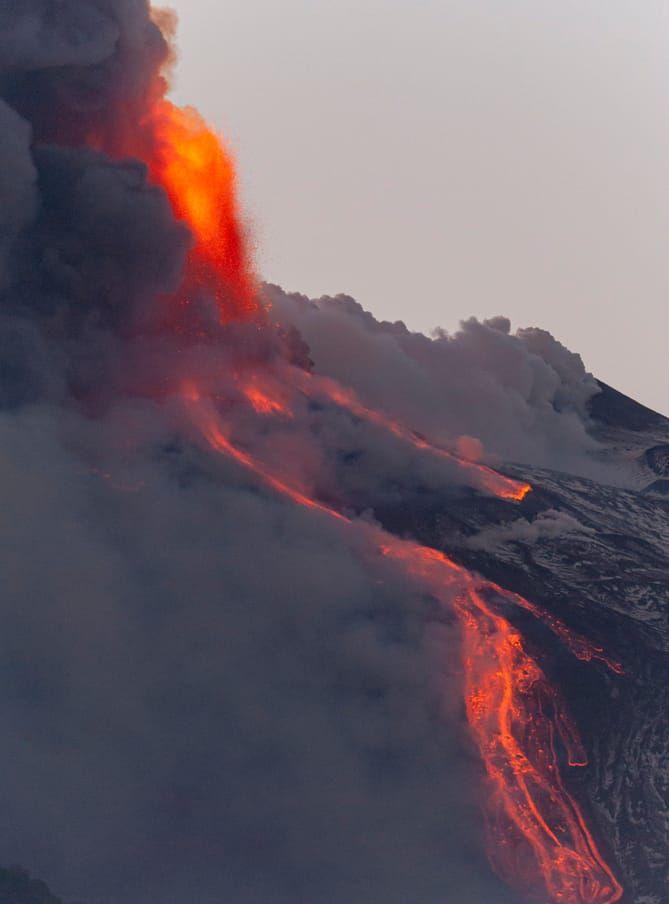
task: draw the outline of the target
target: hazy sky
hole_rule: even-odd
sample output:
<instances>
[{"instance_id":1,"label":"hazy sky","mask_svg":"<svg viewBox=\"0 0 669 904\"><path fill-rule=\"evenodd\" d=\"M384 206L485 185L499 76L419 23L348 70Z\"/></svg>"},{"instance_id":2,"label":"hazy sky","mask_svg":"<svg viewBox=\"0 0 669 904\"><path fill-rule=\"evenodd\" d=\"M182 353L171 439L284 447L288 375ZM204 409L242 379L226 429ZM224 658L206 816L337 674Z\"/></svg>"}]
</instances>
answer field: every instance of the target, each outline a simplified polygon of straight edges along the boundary
<instances>
[{"instance_id":1,"label":"hazy sky","mask_svg":"<svg viewBox=\"0 0 669 904\"><path fill-rule=\"evenodd\" d=\"M507 314L516 326L543 325L582 356L595 375L669 414L669 387L665 378L669 290L669 0L249 0L175 0L180 22L177 99L196 104L226 136L237 152L247 209L254 223L263 277L311 295L350 293L382 319L402 319L413 329L454 328L462 317Z\"/></svg>"}]
</instances>

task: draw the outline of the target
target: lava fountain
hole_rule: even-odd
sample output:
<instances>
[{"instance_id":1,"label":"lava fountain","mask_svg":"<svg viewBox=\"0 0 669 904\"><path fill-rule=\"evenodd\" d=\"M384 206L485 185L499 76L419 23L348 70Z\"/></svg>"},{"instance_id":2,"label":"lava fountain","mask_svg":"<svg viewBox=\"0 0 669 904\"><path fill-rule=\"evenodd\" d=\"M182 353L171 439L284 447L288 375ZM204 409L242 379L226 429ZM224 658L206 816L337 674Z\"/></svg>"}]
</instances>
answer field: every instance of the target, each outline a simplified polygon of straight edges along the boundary
<instances>
[{"instance_id":1,"label":"lava fountain","mask_svg":"<svg viewBox=\"0 0 669 904\"><path fill-rule=\"evenodd\" d=\"M160 70L153 73L141 103L117 110L112 127L91 125L83 138L85 144L116 159L135 158L146 164L151 180L163 188L171 204L175 218L186 225L192 234L192 241L186 264L183 283L176 299L184 314L198 296L216 302L220 323L262 317L262 307L259 302L249 234L243 223L237 196L237 172L233 156L223 141L194 108L177 106L165 96L169 87L169 71L175 55L170 50ZM152 16L167 38L171 38L174 24L170 14L152 9Z\"/></svg>"},{"instance_id":2,"label":"lava fountain","mask_svg":"<svg viewBox=\"0 0 669 904\"><path fill-rule=\"evenodd\" d=\"M153 152L148 162L153 179L164 188L171 202L176 217L189 225L195 239L188 258L185 283L182 292L185 300L194 291L207 293L215 298L222 321L256 316L260 311L246 234L240 220L236 195L236 171L232 157L196 110L180 108L165 99L160 99L153 107L145 123L153 135Z\"/></svg>"}]
</instances>

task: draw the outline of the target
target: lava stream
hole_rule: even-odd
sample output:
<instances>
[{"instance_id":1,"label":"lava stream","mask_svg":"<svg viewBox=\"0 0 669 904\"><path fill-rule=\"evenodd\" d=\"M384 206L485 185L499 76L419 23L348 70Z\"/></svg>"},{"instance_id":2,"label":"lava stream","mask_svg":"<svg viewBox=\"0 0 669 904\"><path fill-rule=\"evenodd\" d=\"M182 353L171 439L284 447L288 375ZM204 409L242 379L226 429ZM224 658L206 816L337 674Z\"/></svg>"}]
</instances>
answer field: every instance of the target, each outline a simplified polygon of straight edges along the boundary
<instances>
[{"instance_id":1,"label":"lava stream","mask_svg":"<svg viewBox=\"0 0 669 904\"><path fill-rule=\"evenodd\" d=\"M563 784L555 736L560 739L571 766L588 763L576 731L563 707L562 701L524 645L520 634L489 607L480 591L469 586L455 602L463 629L466 714L493 789L487 817L490 835L489 854L494 868L508 883L532 894L540 894L539 879L553 901L571 904L611 904L621 898L623 890L600 853L580 809ZM531 853L530 861L522 862Z\"/></svg>"},{"instance_id":2,"label":"lava stream","mask_svg":"<svg viewBox=\"0 0 669 904\"><path fill-rule=\"evenodd\" d=\"M499 498L520 501L533 489L530 484L517 481L476 462L466 461L449 451L435 445L386 415L363 405L352 390L347 389L330 379L305 373L291 374L305 393L313 397L320 392L356 416L383 427L402 439L412 442L417 448L424 449L457 462L459 466L467 468L474 477L484 477L483 485L486 490ZM528 611L536 618L548 626L565 644L575 657L583 661L600 660L612 671L620 675L625 674L622 665L606 655L601 647L597 647L569 628L559 619L517 594L489 585L500 595L513 604ZM242 393L257 414L264 415L277 415L290 418L294 416L289 404L275 386L266 385L260 388L258 374L251 377L239 378Z\"/></svg>"},{"instance_id":3,"label":"lava stream","mask_svg":"<svg viewBox=\"0 0 669 904\"><path fill-rule=\"evenodd\" d=\"M511 501L520 502L533 490L529 483L508 477L479 462L469 460L430 441L425 437L382 412L370 408L362 403L354 392L329 378L294 369L289 378L310 399L325 398L359 418L385 430L416 448L455 463L467 476L473 485L496 497ZM241 382L241 390L258 414L279 414L283 416L292 416L289 407L268 391L260 390L257 384L257 375L253 375L247 383Z\"/></svg>"},{"instance_id":4,"label":"lava stream","mask_svg":"<svg viewBox=\"0 0 669 904\"><path fill-rule=\"evenodd\" d=\"M456 463L475 478L475 482L492 495L505 499L520 502L530 493L532 488L530 484L507 477L484 465L464 458L431 442L425 437L382 412L370 408L363 404L352 390L341 386L331 379L319 377L310 390L323 395L360 418L383 428L416 447Z\"/></svg>"},{"instance_id":5,"label":"lava stream","mask_svg":"<svg viewBox=\"0 0 669 904\"><path fill-rule=\"evenodd\" d=\"M364 531L380 554L398 564L445 605L454 605L462 627L466 715L492 790L488 807L491 865L504 880L531 895L547 894L555 904L615 904L624 892L599 850L578 804L565 787L561 774L561 747L571 766L585 766L587 761L576 731L558 695L526 647L520 634L486 601L486 595L497 595L533 611L539 611L532 604L490 582L479 579L438 550L398 538L368 523L355 522L280 478L229 439L212 403L191 386L185 392L189 416L210 447L234 459L276 492L292 501ZM557 632L581 658L592 658L600 651L570 633L569 628L554 620L560 627Z\"/></svg>"},{"instance_id":6,"label":"lava stream","mask_svg":"<svg viewBox=\"0 0 669 904\"><path fill-rule=\"evenodd\" d=\"M212 448L219 452L226 454L259 476L269 486L281 495L286 496L296 503L303 506L324 512L335 519L350 523L349 519L335 510L313 499L274 475L271 471L255 460L251 456L235 446L228 438L215 417L213 406L209 403L202 403L197 390L191 386L185 389L184 396L193 402L198 403L191 412L191 417Z\"/></svg>"}]
</instances>

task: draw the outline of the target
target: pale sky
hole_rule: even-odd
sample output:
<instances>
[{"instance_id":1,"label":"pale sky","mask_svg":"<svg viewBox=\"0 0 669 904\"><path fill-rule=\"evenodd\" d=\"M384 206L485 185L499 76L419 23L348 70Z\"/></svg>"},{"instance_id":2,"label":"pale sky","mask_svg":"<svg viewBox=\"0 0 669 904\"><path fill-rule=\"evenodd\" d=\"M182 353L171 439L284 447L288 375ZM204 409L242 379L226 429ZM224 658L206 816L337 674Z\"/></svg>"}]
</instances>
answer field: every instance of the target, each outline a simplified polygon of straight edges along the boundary
<instances>
[{"instance_id":1,"label":"pale sky","mask_svg":"<svg viewBox=\"0 0 669 904\"><path fill-rule=\"evenodd\" d=\"M412 329L455 328L462 317L507 314L515 326L541 325L582 356L597 377L669 414L669 392L665 366L669 320L669 0L177 0L171 4L180 15L177 100L195 104L228 139L237 154L246 209L254 225L261 275L285 288L311 295L350 293L381 319L402 319Z\"/></svg>"}]
</instances>

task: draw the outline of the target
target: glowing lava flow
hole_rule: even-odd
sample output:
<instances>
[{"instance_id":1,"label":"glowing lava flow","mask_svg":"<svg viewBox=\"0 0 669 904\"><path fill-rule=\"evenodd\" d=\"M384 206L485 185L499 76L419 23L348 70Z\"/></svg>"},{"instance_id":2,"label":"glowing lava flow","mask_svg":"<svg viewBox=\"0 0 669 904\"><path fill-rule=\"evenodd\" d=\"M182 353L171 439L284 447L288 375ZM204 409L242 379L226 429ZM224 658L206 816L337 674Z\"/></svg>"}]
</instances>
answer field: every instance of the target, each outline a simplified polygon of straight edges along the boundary
<instances>
[{"instance_id":1,"label":"glowing lava flow","mask_svg":"<svg viewBox=\"0 0 669 904\"><path fill-rule=\"evenodd\" d=\"M381 412L371 409L363 404L352 390L343 387L331 379L320 377L303 382L303 390L309 395L321 394L361 419L366 420L388 431L417 448L453 462L470 474L476 485L499 498L520 502L530 493L532 488L530 484L507 477L480 463L464 459L456 454L432 443L422 435L408 428L398 421Z\"/></svg>"},{"instance_id":2,"label":"glowing lava flow","mask_svg":"<svg viewBox=\"0 0 669 904\"><path fill-rule=\"evenodd\" d=\"M236 447L228 438L218 422L213 406L208 402L202 401L196 387L192 385L184 386L183 395L191 402L197 403L190 409L190 415L212 448L231 457L256 474L269 486L281 495L286 496L296 503L315 510L319 510L338 520L349 522L347 518L335 510L313 499L274 475L266 468L246 453Z\"/></svg>"},{"instance_id":3,"label":"glowing lava flow","mask_svg":"<svg viewBox=\"0 0 669 904\"><path fill-rule=\"evenodd\" d=\"M578 805L563 785L556 742L559 737L571 766L588 763L575 730L563 708L561 700L523 644L520 634L488 606L481 591L469 586L455 602L461 618L464 637L465 693L467 716L494 792L488 808L488 824L492 842L489 851L494 868L506 881L529 893L539 894L538 878L554 901L569 904L611 904L621 898L623 891L598 849Z\"/></svg>"},{"instance_id":4,"label":"glowing lava flow","mask_svg":"<svg viewBox=\"0 0 669 904\"><path fill-rule=\"evenodd\" d=\"M241 391L255 412L260 415L268 416L272 415L286 418L293 419L294 415L288 403L281 400L275 394L271 394L252 380L243 382L241 386Z\"/></svg>"},{"instance_id":5,"label":"glowing lava flow","mask_svg":"<svg viewBox=\"0 0 669 904\"><path fill-rule=\"evenodd\" d=\"M460 579L454 602L463 630L463 654L466 714L492 788L492 796L488 803L489 855L496 872L510 884L533 896L545 892L558 904L612 904L622 898L622 888L599 851L577 802L570 796L561 777L558 738L570 766L587 766L587 757L573 725L557 692L551 686L537 662L526 650L521 635L486 602L486 592L518 600L522 599L487 581L479 581L438 550L395 542L383 551L404 562L410 573L423 579L437 597L447 604L454 594L441 592L446 574L456 569Z\"/></svg>"},{"instance_id":6,"label":"glowing lava flow","mask_svg":"<svg viewBox=\"0 0 669 904\"><path fill-rule=\"evenodd\" d=\"M613 672L619 675L624 675L624 668L619 662L608 657L602 648L594 645L567 627L563 622L517 594L504 590L505 597L514 604L528 611L536 618L544 622L564 643L575 657L582 661L588 662L593 660L602 662Z\"/></svg>"},{"instance_id":7,"label":"glowing lava flow","mask_svg":"<svg viewBox=\"0 0 669 904\"><path fill-rule=\"evenodd\" d=\"M418 449L454 463L463 471L471 485L501 499L517 502L522 501L533 490L529 483L508 477L479 462L468 460L436 444L387 415L364 405L352 390L344 387L332 379L292 368L281 388L284 393L286 386L292 384L309 399L324 398L351 413L354 417L368 422L389 432ZM263 415L277 415L290 418L294 416L289 403L275 384L260 385L257 374L238 376L239 389L257 413Z\"/></svg>"},{"instance_id":8,"label":"glowing lava flow","mask_svg":"<svg viewBox=\"0 0 669 904\"><path fill-rule=\"evenodd\" d=\"M190 387L185 392L191 418L210 447L233 458L278 493L297 503L364 531L383 556L396 562L445 605L454 605L462 626L466 714L492 789L488 810L491 863L504 880L531 895L546 894L557 904L616 904L624 892L598 849L581 810L564 785L560 765L562 752L571 766L586 766L585 751L556 691L551 687L538 663L525 648L522 637L486 600L486 595L498 595L533 611L538 608L492 583L476 578L440 551L397 538L369 524L351 521L334 509L315 500L274 475L268 468L234 445L221 426L214 405L202 399L196 388ZM570 646L585 658L593 658L598 650L579 637ZM563 624L554 619L558 635L567 640L571 633Z\"/></svg>"},{"instance_id":9,"label":"glowing lava flow","mask_svg":"<svg viewBox=\"0 0 669 904\"><path fill-rule=\"evenodd\" d=\"M357 416L389 430L395 435L417 446L456 461L461 466L469 466L470 472L477 476L483 474L485 478L484 489L499 498L522 501L532 489L530 484L517 481L500 474L492 469L474 462L465 462L453 454L434 445L385 415L364 406L353 393L328 378L314 377L306 373L297 377L303 392L305 386L311 391L313 385L317 385L328 397ZM489 587L514 605L524 609L548 626L553 633L560 638L576 658L582 661L600 661L616 674L623 675L624 671L621 665L607 656L602 648L594 645L565 625L561 620L520 596L490 584ZM265 416L276 415L286 418L294 418L293 413L287 401L279 397L276 386L259 388L257 374L252 377L238 378L242 393L256 413ZM211 443L216 446L212 438L214 428L211 422L205 427ZM229 447L228 451L237 457L241 454L225 440ZM327 509L331 514L340 517L334 509ZM223 436L218 427L220 443Z\"/></svg>"}]
</instances>

